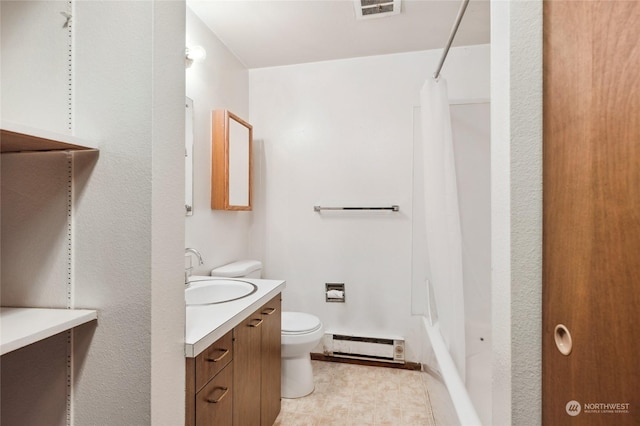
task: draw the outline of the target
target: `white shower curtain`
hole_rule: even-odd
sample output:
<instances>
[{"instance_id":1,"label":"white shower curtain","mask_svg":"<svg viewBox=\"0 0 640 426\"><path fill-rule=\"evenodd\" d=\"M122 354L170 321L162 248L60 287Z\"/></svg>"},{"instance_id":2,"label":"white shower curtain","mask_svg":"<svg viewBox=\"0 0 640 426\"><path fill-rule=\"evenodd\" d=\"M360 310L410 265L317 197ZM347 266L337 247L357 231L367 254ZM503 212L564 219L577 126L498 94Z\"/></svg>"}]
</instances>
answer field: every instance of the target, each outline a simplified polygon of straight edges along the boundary
<instances>
[{"instance_id":1,"label":"white shower curtain","mask_svg":"<svg viewBox=\"0 0 640 426\"><path fill-rule=\"evenodd\" d=\"M447 85L446 80L441 76L439 79L428 78L421 91L421 115L424 163L425 211L427 242L431 275L430 280L435 300L440 331L463 381L465 377L465 325L460 218L458 203L457 185Z\"/></svg>"}]
</instances>

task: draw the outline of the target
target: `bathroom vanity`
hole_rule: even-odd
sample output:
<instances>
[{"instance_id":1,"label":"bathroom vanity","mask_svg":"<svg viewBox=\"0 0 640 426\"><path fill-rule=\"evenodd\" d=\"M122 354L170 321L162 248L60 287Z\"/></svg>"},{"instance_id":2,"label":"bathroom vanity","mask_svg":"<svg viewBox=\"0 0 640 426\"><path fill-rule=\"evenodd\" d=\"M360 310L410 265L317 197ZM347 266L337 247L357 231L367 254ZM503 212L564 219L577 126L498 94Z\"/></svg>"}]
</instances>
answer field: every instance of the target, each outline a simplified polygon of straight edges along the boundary
<instances>
[{"instance_id":1,"label":"bathroom vanity","mask_svg":"<svg viewBox=\"0 0 640 426\"><path fill-rule=\"evenodd\" d=\"M250 426L255 425L272 426L280 412L281 378L281 292L285 284L282 280L247 279L257 286L257 292L241 299L219 304L187 306L185 351L186 357L186 426L223 425Z\"/></svg>"}]
</instances>

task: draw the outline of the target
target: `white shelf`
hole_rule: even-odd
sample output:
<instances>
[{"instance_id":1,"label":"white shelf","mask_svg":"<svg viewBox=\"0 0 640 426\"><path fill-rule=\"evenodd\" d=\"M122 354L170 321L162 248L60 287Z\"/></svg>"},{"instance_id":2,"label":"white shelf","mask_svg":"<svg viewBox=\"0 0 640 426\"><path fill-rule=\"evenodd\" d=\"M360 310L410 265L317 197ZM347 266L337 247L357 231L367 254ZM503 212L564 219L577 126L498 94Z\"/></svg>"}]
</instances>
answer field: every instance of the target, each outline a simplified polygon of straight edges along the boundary
<instances>
[{"instance_id":1,"label":"white shelf","mask_svg":"<svg viewBox=\"0 0 640 426\"><path fill-rule=\"evenodd\" d=\"M94 144L76 137L39 129L32 128L15 123L2 121L1 125L0 144L1 152L22 152L45 151L76 150L97 150L97 146Z\"/></svg>"},{"instance_id":2,"label":"white shelf","mask_svg":"<svg viewBox=\"0 0 640 426\"><path fill-rule=\"evenodd\" d=\"M76 309L20 308L0 307L0 356L10 352L47 338L80 325L97 319L97 310Z\"/></svg>"}]
</instances>

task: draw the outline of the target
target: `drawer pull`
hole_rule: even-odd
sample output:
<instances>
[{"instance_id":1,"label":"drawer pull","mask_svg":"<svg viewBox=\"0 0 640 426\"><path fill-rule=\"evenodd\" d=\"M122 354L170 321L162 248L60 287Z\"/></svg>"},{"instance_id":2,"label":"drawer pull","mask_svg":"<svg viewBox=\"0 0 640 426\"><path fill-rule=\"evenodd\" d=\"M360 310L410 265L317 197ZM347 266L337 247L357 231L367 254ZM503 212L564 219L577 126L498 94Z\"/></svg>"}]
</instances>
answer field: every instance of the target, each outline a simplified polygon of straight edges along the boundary
<instances>
[{"instance_id":1,"label":"drawer pull","mask_svg":"<svg viewBox=\"0 0 640 426\"><path fill-rule=\"evenodd\" d=\"M218 357L216 358L207 358L207 361L210 362L218 362L224 358L230 351L226 349L217 349L223 353Z\"/></svg>"},{"instance_id":2,"label":"drawer pull","mask_svg":"<svg viewBox=\"0 0 640 426\"><path fill-rule=\"evenodd\" d=\"M249 324L249 327L259 327L262 323L265 320L261 319L255 319L251 321L257 321L257 322Z\"/></svg>"},{"instance_id":3,"label":"drawer pull","mask_svg":"<svg viewBox=\"0 0 640 426\"><path fill-rule=\"evenodd\" d=\"M223 393L216 399L207 399L207 402L212 403L218 403L224 399L228 393L229 392L229 388L227 387L220 387L216 388L219 389L223 390Z\"/></svg>"},{"instance_id":4,"label":"drawer pull","mask_svg":"<svg viewBox=\"0 0 640 426\"><path fill-rule=\"evenodd\" d=\"M263 311L262 312L263 315L270 315L274 314L277 310L277 308L268 308Z\"/></svg>"}]
</instances>

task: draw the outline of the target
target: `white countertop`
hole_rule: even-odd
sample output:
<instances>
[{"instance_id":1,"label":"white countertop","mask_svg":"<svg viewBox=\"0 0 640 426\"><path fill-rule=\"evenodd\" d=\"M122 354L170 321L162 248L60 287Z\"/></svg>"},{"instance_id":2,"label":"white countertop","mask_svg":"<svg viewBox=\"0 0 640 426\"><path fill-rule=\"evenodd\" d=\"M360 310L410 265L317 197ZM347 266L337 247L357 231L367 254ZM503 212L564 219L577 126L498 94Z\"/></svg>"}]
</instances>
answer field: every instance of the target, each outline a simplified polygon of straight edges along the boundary
<instances>
[{"instance_id":1,"label":"white countertop","mask_svg":"<svg viewBox=\"0 0 640 426\"><path fill-rule=\"evenodd\" d=\"M224 303L205 305L194 305L186 307L185 353L186 358L193 358L240 323L267 302L283 290L286 282L282 280L273 280L242 278L242 280L255 284L258 288L256 292L251 295L241 299ZM192 281L212 278L205 276L191 276Z\"/></svg>"}]
</instances>

